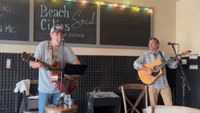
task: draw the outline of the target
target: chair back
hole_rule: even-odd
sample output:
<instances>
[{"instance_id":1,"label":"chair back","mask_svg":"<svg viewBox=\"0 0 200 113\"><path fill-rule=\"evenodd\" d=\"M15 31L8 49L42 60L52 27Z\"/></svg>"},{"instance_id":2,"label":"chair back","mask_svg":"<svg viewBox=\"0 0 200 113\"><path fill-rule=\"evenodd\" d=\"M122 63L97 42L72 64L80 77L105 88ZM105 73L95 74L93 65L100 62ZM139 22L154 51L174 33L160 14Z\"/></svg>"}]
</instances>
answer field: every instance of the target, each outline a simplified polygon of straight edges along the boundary
<instances>
[{"instance_id":1,"label":"chair back","mask_svg":"<svg viewBox=\"0 0 200 113\"><path fill-rule=\"evenodd\" d=\"M143 84L135 84L132 83L128 84L124 84L119 87L120 92L121 90L123 102L124 108L124 113L128 113L127 106L127 102L131 107L131 113L135 112L134 111L138 113L140 113L140 112L137 108L138 105L141 101L144 96L145 96L145 104L146 108L148 106L147 103L148 105L147 100L147 86ZM133 103L127 95L127 93L125 93L129 90L133 90L132 91L136 90L140 90L141 91L138 97L134 103Z\"/></svg>"}]
</instances>

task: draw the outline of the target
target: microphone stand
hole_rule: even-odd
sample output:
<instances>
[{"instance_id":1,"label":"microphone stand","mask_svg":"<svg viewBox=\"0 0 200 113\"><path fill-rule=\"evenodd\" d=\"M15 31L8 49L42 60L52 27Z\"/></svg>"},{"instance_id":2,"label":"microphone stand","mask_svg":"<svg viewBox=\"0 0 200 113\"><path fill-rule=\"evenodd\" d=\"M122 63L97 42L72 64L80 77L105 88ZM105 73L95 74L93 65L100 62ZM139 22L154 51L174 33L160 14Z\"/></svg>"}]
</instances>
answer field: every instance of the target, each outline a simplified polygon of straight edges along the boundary
<instances>
[{"instance_id":1,"label":"microphone stand","mask_svg":"<svg viewBox=\"0 0 200 113\"><path fill-rule=\"evenodd\" d=\"M63 88L62 85L63 85L64 71L64 39L61 39L61 44L60 42L61 50L61 64L60 77L61 88ZM61 101L63 102L60 104L64 104L64 97L65 95L64 95ZM61 92L62 95L64 93L65 94L65 92Z\"/></svg>"},{"instance_id":2,"label":"microphone stand","mask_svg":"<svg viewBox=\"0 0 200 113\"><path fill-rule=\"evenodd\" d=\"M185 103L185 88L187 85L187 87L190 92L191 88L189 84L184 71L182 66L180 62L178 62L178 65L180 69L182 76L180 77L182 80L182 104L184 107ZM173 43L172 46L172 47L175 54L177 57L177 54Z\"/></svg>"}]
</instances>

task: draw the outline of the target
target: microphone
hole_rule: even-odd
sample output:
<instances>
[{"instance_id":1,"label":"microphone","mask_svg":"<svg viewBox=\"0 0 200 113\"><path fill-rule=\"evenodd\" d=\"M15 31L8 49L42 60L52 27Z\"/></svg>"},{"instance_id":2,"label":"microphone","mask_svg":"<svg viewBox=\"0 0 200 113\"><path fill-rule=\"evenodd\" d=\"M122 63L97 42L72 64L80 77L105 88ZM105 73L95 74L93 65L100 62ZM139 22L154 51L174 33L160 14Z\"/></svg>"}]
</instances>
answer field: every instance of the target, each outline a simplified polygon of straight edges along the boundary
<instances>
[{"instance_id":1,"label":"microphone","mask_svg":"<svg viewBox=\"0 0 200 113\"><path fill-rule=\"evenodd\" d=\"M168 42L168 45L178 45L180 44L176 43Z\"/></svg>"},{"instance_id":2,"label":"microphone","mask_svg":"<svg viewBox=\"0 0 200 113\"><path fill-rule=\"evenodd\" d=\"M56 40L57 44L60 45L63 43L64 43L64 38L59 38L57 39Z\"/></svg>"}]
</instances>

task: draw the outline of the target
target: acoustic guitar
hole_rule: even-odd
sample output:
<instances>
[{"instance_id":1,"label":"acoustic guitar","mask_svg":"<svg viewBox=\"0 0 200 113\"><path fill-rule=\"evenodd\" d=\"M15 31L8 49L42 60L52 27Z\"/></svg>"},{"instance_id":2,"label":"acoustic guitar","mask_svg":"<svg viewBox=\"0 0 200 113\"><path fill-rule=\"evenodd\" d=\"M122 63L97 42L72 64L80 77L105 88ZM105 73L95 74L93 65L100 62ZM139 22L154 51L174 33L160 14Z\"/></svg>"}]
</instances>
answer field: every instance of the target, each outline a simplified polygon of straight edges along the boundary
<instances>
[{"instance_id":1,"label":"acoustic guitar","mask_svg":"<svg viewBox=\"0 0 200 113\"><path fill-rule=\"evenodd\" d=\"M47 70L51 71L51 81L55 83L56 83L57 87L60 91L68 94L72 92L77 87L79 83L78 82L79 76L74 76L76 75L72 76L72 75L70 76L65 74L64 77L61 77L60 71L62 70L57 68L61 67L59 66L61 65L57 62L56 62L52 65L50 65L40 60L33 57L32 55L25 52L24 51L21 55L21 58L26 61L33 61L42 63Z\"/></svg>"},{"instance_id":2,"label":"acoustic guitar","mask_svg":"<svg viewBox=\"0 0 200 113\"><path fill-rule=\"evenodd\" d=\"M181 55L181 57L190 53L191 52L190 50L186 50L186 51L179 54L172 58L167 61L163 62L162 61L158 59L154 61L153 62L148 64L144 64L145 67L150 69L153 71L151 72L153 73L149 74L145 71L141 69L139 71L138 69L138 74L139 78L143 83L148 85L151 84L155 83L155 82L159 77L163 75L164 70L163 69L164 66L175 60L176 60L180 59L177 57L180 57Z\"/></svg>"}]
</instances>

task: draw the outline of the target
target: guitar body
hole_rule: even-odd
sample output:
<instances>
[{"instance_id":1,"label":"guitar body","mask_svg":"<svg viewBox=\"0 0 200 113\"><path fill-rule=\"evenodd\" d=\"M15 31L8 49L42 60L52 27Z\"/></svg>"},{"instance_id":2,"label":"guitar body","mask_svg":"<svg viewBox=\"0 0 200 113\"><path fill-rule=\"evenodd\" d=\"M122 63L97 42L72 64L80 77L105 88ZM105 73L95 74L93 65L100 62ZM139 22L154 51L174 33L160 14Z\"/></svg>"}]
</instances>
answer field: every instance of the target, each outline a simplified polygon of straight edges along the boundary
<instances>
[{"instance_id":1,"label":"guitar body","mask_svg":"<svg viewBox=\"0 0 200 113\"><path fill-rule=\"evenodd\" d=\"M162 77L163 71L162 69L157 70L159 71L157 72L153 75L148 74L147 72L141 69L142 70L138 70L138 74L141 81L145 84L153 84L161 75ZM155 61L149 64L144 64L145 67L150 69L155 70L155 67L162 64L162 61L158 60L155 60Z\"/></svg>"},{"instance_id":2,"label":"guitar body","mask_svg":"<svg viewBox=\"0 0 200 113\"><path fill-rule=\"evenodd\" d=\"M52 74L51 79L51 81L55 83L56 83L56 85L59 90L59 91L64 92L67 94L69 94L73 92L78 85L79 77L78 75L67 75L65 74L62 80L62 81L61 83L61 78L60 71L51 71L51 76ZM52 68L60 68L61 66L59 62L55 62L52 64Z\"/></svg>"},{"instance_id":3,"label":"guitar body","mask_svg":"<svg viewBox=\"0 0 200 113\"><path fill-rule=\"evenodd\" d=\"M79 76L74 75L70 75L69 77L69 75L65 75L65 76L62 80L62 85L60 80L54 81L56 83L57 87L59 90L59 91L64 92L67 94L73 93L72 92L76 89L74 88L78 87Z\"/></svg>"}]
</instances>

